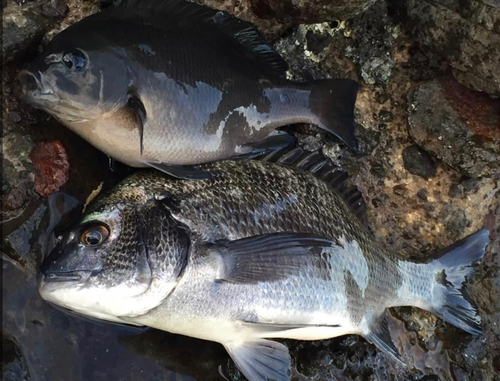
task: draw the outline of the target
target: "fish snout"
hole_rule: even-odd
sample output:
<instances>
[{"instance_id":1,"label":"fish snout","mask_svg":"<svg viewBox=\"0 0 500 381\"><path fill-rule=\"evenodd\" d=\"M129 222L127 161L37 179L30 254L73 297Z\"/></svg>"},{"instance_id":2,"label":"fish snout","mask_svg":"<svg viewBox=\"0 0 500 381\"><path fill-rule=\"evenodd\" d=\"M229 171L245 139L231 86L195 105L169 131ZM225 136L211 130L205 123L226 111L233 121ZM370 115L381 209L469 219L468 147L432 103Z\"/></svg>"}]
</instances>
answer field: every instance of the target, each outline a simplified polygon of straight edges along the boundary
<instances>
[{"instance_id":1,"label":"fish snout","mask_svg":"<svg viewBox=\"0 0 500 381\"><path fill-rule=\"evenodd\" d=\"M43 79L41 74L38 75L30 70L24 69L18 75L18 81L19 85L16 91L19 98L23 101L36 107L47 106L58 102L58 97Z\"/></svg>"},{"instance_id":2,"label":"fish snout","mask_svg":"<svg viewBox=\"0 0 500 381\"><path fill-rule=\"evenodd\" d=\"M57 282L84 282L90 277L92 273L98 272L102 267L101 262L98 257L89 253L87 255L83 255L76 250L69 250L58 245L49 255L42 264L40 270L43 275L43 279L46 283Z\"/></svg>"}]
</instances>

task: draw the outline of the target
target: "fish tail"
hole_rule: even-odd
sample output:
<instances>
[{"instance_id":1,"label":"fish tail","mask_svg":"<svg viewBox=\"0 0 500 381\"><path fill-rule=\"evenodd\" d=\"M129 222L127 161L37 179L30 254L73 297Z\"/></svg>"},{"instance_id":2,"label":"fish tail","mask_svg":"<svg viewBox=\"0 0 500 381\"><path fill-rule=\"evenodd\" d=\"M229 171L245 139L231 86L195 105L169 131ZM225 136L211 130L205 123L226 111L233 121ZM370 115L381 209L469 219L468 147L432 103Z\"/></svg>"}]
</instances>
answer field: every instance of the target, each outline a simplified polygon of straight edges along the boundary
<instances>
[{"instance_id":1,"label":"fish tail","mask_svg":"<svg viewBox=\"0 0 500 381\"><path fill-rule=\"evenodd\" d=\"M340 138L346 145L356 152L358 151L358 143L354 133L354 107L359 86L355 81L347 79L326 79L312 82L310 98L310 104L311 110L317 119L318 126Z\"/></svg>"},{"instance_id":2,"label":"fish tail","mask_svg":"<svg viewBox=\"0 0 500 381\"><path fill-rule=\"evenodd\" d=\"M483 257L487 245L489 241L489 231L486 229L482 229L446 248L442 256L430 263L436 275L432 295L432 301L429 310L449 323L470 333L476 335L481 333L480 323L481 321L477 307L467 294L463 284L474 272L472 265Z\"/></svg>"}]
</instances>

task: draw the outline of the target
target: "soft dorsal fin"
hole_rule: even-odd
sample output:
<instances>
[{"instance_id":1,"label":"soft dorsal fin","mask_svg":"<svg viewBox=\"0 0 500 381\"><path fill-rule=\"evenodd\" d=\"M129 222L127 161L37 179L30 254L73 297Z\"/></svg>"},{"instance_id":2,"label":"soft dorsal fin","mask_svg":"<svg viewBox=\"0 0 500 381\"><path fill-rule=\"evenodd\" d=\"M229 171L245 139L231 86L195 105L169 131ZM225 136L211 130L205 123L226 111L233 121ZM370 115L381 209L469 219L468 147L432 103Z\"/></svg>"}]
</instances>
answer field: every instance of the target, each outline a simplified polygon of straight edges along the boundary
<instances>
[{"instance_id":1,"label":"soft dorsal fin","mask_svg":"<svg viewBox=\"0 0 500 381\"><path fill-rule=\"evenodd\" d=\"M349 177L347 173L341 170L333 164L331 160L324 156L320 151L310 152L298 147L293 149L286 149L272 152L261 159L262 160L295 167L310 172L323 181L331 188L341 195L344 200L351 210L365 226L369 226L366 214L366 203L363 198L357 187L348 183Z\"/></svg>"},{"instance_id":2,"label":"soft dorsal fin","mask_svg":"<svg viewBox=\"0 0 500 381\"><path fill-rule=\"evenodd\" d=\"M275 74L284 76L288 66L285 60L273 48L266 40L262 33L252 24L239 19L226 12L182 0L124 0L121 4L121 6L138 10L139 11L149 10L155 13L164 16L173 16L172 19L179 23L186 23L190 25L198 25L203 24L213 28L226 38L232 40L242 47L245 54L257 64L263 68ZM170 20L161 20L164 22L170 22Z\"/></svg>"}]
</instances>

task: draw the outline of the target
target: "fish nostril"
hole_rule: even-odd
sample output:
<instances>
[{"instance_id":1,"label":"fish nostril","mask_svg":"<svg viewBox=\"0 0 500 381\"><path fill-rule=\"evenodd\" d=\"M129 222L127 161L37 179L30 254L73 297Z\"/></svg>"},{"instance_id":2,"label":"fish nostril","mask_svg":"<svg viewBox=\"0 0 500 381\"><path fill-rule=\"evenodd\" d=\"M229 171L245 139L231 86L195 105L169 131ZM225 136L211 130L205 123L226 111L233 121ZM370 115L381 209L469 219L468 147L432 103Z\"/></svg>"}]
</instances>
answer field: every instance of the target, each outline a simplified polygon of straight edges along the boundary
<instances>
[{"instance_id":1,"label":"fish nostril","mask_svg":"<svg viewBox=\"0 0 500 381\"><path fill-rule=\"evenodd\" d=\"M34 91L38 89L39 89L39 83L35 76L31 72L24 70L18 74L18 79L24 91Z\"/></svg>"}]
</instances>

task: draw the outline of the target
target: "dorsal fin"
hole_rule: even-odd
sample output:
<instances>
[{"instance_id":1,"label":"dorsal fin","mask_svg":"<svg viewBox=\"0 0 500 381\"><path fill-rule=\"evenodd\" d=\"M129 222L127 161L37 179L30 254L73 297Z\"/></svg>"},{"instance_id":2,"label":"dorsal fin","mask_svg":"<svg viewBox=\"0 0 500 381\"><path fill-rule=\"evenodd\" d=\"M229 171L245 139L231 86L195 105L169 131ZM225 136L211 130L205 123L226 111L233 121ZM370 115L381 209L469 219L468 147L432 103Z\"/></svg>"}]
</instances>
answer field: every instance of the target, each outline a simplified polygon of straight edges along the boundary
<instances>
[{"instance_id":1,"label":"dorsal fin","mask_svg":"<svg viewBox=\"0 0 500 381\"><path fill-rule=\"evenodd\" d=\"M287 148L282 150L274 151L260 159L260 160L296 167L310 172L340 194L353 213L364 225L368 227L368 222L366 212L366 203L356 186L348 184L349 175L334 165L332 161L323 155L320 151L309 152L299 147L291 149Z\"/></svg>"},{"instance_id":2,"label":"dorsal fin","mask_svg":"<svg viewBox=\"0 0 500 381\"><path fill-rule=\"evenodd\" d=\"M252 24L239 19L226 12L182 0L124 0L120 6L138 10L143 13L146 10L152 11L155 15L168 16L173 16L171 19L180 24L185 23L192 25L196 25L203 24L212 27L214 31L218 31L220 35L235 42L244 49L244 53L263 68L277 75L283 76L288 68L286 61L274 49L266 40L262 33ZM172 21L163 19L162 22L170 22Z\"/></svg>"}]
</instances>

